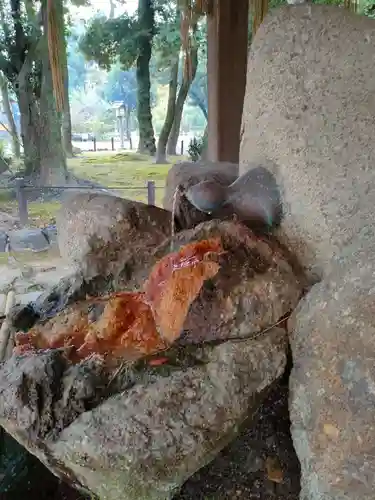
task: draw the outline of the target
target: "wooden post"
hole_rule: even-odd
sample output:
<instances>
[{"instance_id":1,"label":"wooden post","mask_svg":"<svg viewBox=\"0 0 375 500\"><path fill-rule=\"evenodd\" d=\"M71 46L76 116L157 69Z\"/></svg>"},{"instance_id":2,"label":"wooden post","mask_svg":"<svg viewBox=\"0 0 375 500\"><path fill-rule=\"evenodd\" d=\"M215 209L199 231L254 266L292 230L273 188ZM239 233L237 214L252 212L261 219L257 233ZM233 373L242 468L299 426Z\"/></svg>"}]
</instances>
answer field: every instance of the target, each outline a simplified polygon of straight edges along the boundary
<instances>
[{"instance_id":1,"label":"wooden post","mask_svg":"<svg viewBox=\"0 0 375 500\"><path fill-rule=\"evenodd\" d=\"M181 153L180 151L181 157L184 153L184 142L185 141L181 140Z\"/></svg>"},{"instance_id":2,"label":"wooden post","mask_svg":"<svg viewBox=\"0 0 375 500\"><path fill-rule=\"evenodd\" d=\"M148 205L152 205L155 206L155 182L153 181L148 181L147 184L148 203Z\"/></svg>"},{"instance_id":3,"label":"wooden post","mask_svg":"<svg viewBox=\"0 0 375 500\"><path fill-rule=\"evenodd\" d=\"M98 151L97 150L96 141L96 137L94 137L93 140L93 144L94 152Z\"/></svg>"},{"instance_id":4,"label":"wooden post","mask_svg":"<svg viewBox=\"0 0 375 500\"><path fill-rule=\"evenodd\" d=\"M9 314L15 302L15 292L12 290L8 292L6 301L5 312L5 318L1 326L0 333L0 362L5 361L6 354L9 341L12 334L12 327L11 323L9 319Z\"/></svg>"},{"instance_id":5,"label":"wooden post","mask_svg":"<svg viewBox=\"0 0 375 500\"><path fill-rule=\"evenodd\" d=\"M237 163L239 159L240 133L241 127L243 105L246 83L248 39L249 0L216 0L212 4L212 11L207 18L208 59L207 63L208 73L208 156L210 161L225 161Z\"/></svg>"},{"instance_id":6,"label":"wooden post","mask_svg":"<svg viewBox=\"0 0 375 500\"><path fill-rule=\"evenodd\" d=\"M27 199L24 187L25 187L24 180L23 178L18 178L15 180L16 194L18 205L18 209L20 224L23 226L27 225L28 221L28 216Z\"/></svg>"},{"instance_id":7,"label":"wooden post","mask_svg":"<svg viewBox=\"0 0 375 500\"><path fill-rule=\"evenodd\" d=\"M112 136L111 141L111 146L113 152L115 148L114 147L114 139Z\"/></svg>"}]
</instances>

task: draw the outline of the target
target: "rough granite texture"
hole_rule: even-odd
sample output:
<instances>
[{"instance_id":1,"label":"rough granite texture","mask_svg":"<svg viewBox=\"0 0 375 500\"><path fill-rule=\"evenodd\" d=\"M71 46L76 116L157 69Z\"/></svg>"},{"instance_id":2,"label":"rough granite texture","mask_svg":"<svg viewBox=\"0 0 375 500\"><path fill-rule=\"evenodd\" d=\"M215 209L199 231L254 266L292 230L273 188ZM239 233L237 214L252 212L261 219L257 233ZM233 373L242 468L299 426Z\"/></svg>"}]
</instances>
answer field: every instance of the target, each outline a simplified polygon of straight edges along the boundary
<instances>
[{"instance_id":1,"label":"rough granite texture","mask_svg":"<svg viewBox=\"0 0 375 500\"><path fill-rule=\"evenodd\" d=\"M189 476L208 463L239 431L239 425L258 408L260 393L282 374L286 363L285 344L286 338L283 330L277 329L258 340L233 344L229 343L216 347L209 356L208 364L172 374L168 379L160 377L151 384L136 386L125 393L114 396L92 411L84 413L71 425L62 432L58 441L50 444L49 449L54 459L65 464L83 485L89 485L91 491L99 496L101 500L163 500L170 498Z\"/></svg>"},{"instance_id":2,"label":"rough granite texture","mask_svg":"<svg viewBox=\"0 0 375 500\"><path fill-rule=\"evenodd\" d=\"M274 328L258 338L239 342L227 342L217 346L198 347L179 365L162 367L159 374L148 365L124 369L110 392L112 376L102 368L100 361L93 359L71 368L60 350L13 357L2 366L0 381L0 425L58 476L67 479L80 488L89 490L103 500L149 500L170 498L189 476L212 460L220 450L236 436L243 421L253 415L271 384L283 374L286 364L287 335L283 328Z\"/></svg>"},{"instance_id":3,"label":"rough granite texture","mask_svg":"<svg viewBox=\"0 0 375 500\"><path fill-rule=\"evenodd\" d=\"M224 185L228 185L235 181L238 176L239 169L238 164L203 161L195 162L181 162L174 165L169 171L167 176L164 200L163 201L163 207L168 210L172 210L173 202L173 197L177 186L181 186L185 189L204 180L214 180Z\"/></svg>"},{"instance_id":4,"label":"rough granite texture","mask_svg":"<svg viewBox=\"0 0 375 500\"><path fill-rule=\"evenodd\" d=\"M240 159L243 172L249 159L267 158L277 177L282 194L285 218L279 234L308 270L322 278L302 300L290 324L294 368L290 378L292 435L301 464L302 480L301 500L365 500L374 498L375 468L375 424L374 313L375 265L374 261L375 151L373 140L375 133L375 22L333 6L303 5L294 7L283 7L271 13L257 32L249 58Z\"/></svg>"},{"instance_id":5,"label":"rough granite texture","mask_svg":"<svg viewBox=\"0 0 375 500\"><path fill-rule=\"evenodd\" d=\"M248 60L247 87L244 104L240 158L240 173L245 172L247 161L259 159L264 166L264 156L278 166L276 174L281 186L285 217L281 232L305 265L316 274L327 274L333 257L340 255L343 251L352 252L351 245L357 246L374 237L375 173L375 149L373 145L375 134L375 21L338 7L308 4L296 6L285 6L271 12L256 34Z\"/></svg>"},{"instance_id":6,"label":"rough granite texture","mask_svg":"<svg viewBox=\"0 0 375 500\"><path fill-rule=\"evenodd\" d=\"M178 340L163 355L169 362L155 369L146 361L126 365L118 376L113 377L114 368L104 364L96 357L72 367L65 357L62 349L28 353L22 356L14 356L0 368L0 424L52 470L61 476L67 476L98 495L103 500L158 500L171 498L191 474L210 462L239 432L241 424L257 410L266 389L284 373L287 359L287 336L284 328L267 330L298 304L303 288L303 279L283 249L271 238L257 236L242 224L211 220L192 230L178 233L173 242L175 250L188 242L220 237L224 252L219 257L220 269L215 277L205 281L199 294L191 305ZM100 316L104 308L88 300L66 307L66 301L58 299L55 289L55 297L45 297L44 311L62 312L40 327L56 334L59 330L74 329L74 310L86 310L92 319ZM157 260L170 251L170 241L166 240L149 259ZM64 283L61 289L76 296L85 290ZM212 341L202 346L203 339Z\"/></svg>"},{"instance_id":7,"label":"rough granite texture","mask_svg":"<svg viewBox=\"0 0 375 500\"><path fill-rule=\"evenodd\" d=\"M295 447L301 463L302 475L302 487L301 500L369 500L374 498L375 470L375 326L374 322L375 306L375 262L366 260L358 263L350 262L345 272L341 268L330 275L330 280L317 284L300 304L291 323L294 332L291 341L294 364L290 382L290 406L293 438Z\"/></svg>"},{"instance_id":8,"label":"rough granite texture","mask_svg":"<svg viewBox=\"0 0 375 500\"><path fill-rule=\"evenodd\" d=\"M80 270L85 278L89 279L99 275L103 277L110 275L116 276L119 271L123 269L127 261L140 250L151 249L161 243L171 233L171 213L160 208L109 195L97 193L79 193L64 200L57 218L58 240L61 255Z\"/></svg>"}]
</instances>

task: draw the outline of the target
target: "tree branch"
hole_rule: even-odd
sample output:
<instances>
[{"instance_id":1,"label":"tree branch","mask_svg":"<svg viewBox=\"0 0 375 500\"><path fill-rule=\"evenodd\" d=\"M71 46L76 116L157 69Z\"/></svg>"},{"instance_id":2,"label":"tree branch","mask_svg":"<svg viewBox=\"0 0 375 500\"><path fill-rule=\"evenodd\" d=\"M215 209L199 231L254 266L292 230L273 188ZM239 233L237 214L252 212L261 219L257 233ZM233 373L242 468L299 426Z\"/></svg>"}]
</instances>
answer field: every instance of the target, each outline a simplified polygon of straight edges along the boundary
<instances>
[{"instance_id":1,"label":"tree branch","mask_svg":"<svg viewBox=\"0 0 375 500\"><path fill-rule=\"evenodd\" d=\"M9 81L12 81L16 73L10 62L5 58L3 54L0 53L0 70L6 77Z\"/></svg>"},{"instance_id":2,"label":"tree branch","mask_svg":"<svg viewBox=\"0 0 375 500\"><path fill-rule=\"evenodd\" d=\"M206 120L208 121L208 113L207 108L203 100L198 95L194 90L190 90L189 95L190 98L193 104L194 105L198 107L202 112Z\"/></svg>"}]
</instances>

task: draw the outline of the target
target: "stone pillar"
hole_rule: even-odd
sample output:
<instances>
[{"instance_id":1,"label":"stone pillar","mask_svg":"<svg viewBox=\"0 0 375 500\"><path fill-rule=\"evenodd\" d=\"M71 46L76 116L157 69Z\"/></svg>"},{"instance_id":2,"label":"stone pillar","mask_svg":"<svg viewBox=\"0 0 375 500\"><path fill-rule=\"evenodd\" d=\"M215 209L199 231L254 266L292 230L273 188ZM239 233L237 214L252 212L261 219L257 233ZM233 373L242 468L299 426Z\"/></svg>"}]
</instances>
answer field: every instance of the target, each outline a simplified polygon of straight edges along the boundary
<instances>
[{"instance_id":1,"label":"stone pillar","mask_svg":"<svg viewBox=\"0 0 375 500\"><path fill-rule=\"evenodd\" d=\"M239 159L240 132L241 126L243 104L246 82L248 43L248 32L249 0L215 0L212 4L212 10L207 17L208 55L207 67L208 74L208 158L213 161L225 161L238 163Z\"/></svg>"}]
</instances>

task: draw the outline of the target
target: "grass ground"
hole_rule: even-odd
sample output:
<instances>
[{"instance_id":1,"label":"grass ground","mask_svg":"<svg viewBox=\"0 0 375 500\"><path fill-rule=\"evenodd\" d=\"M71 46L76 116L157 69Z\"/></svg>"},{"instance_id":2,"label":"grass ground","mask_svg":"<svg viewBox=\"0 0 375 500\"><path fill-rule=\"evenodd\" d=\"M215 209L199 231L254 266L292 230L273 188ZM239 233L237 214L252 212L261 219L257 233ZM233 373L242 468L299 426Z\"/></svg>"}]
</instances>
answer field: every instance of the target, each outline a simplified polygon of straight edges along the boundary
<instances>
[{"instance_id":1,"label":"grass ground","mask_svg":"<svg viewBox=\"0 0 375 500\"><path fill-rule=\"evenodd\" d=\"M147 202L147 181L154 180L156 185L156 205L161 206L164 193L165 182L168 171L176 161L181 161L181 157L172 157L169 164L155 165L151 157L131 152L124 152L120 153L85 153L68 160L68 167L76 176L93 181L118 192L120 196L139 201ZM30 225L39 227L52 223L61 204L57 201L47 201L45 202L28 202L28 208ZM17 202L7 200L5 195L0 201L0 211L17 214Z\"/></svg>"}]
</instances>

